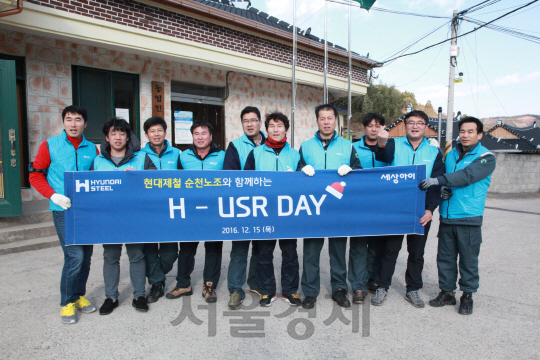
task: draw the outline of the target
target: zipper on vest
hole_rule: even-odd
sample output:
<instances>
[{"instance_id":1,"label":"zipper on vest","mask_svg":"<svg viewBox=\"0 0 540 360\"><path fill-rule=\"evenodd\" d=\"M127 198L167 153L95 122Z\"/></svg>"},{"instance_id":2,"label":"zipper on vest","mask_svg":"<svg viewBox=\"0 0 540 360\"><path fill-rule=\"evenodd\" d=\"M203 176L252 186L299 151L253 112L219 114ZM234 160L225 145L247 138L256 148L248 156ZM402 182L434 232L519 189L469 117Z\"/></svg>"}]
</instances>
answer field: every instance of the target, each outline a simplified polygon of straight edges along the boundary
<instances>
[{"instance_id":1,"label":"zipper on vest","mask_svg":"<svg viewBox=\"0 0 540 360\"><path fill-rule=\"evenodd\" d=\"M374 169L375 167L375 157L373 151L372 153L372 165Z\"/></svg>"},{"instance_id":2,"label":"zipper on vest","mask_svg":"<svg viewBox=\"0 0 540 360\"><path fill-rule=\"evenodd\" d=\"M324 169L326 169L327 163L327 149L325 149L325 162Z\"/></svg>"},{"instance_id":3,"label":"zipper on vest","mask_svg":"<svg viewBox=\"0 0 540 360\"><path fill-rule=\"evenodd\" d=\"M77 149L75 149L76 163L76 169L78 172L78 160Z\"/></svg>"},{"instance_id":4,"label":"zipper on vest","mask_svg":"<svg viewBox=\"0 0 540 360\"><path fill-rule=\"evenodd\" d=\"M276 171L280 171L278 169L278 160L279 154L276 154Z\"/></svg>"},{"instance_id":5,"label":"zipper on vest","mask_svg":"<svg viewBox=\"0 0 540 360\"><path fill-rule=\"evenodd\" d=\"M449 217L449 205L450 199L448 199L447 210L447 220ZM459 158L455 165L454 169L454 173L456 171L458 162L459 162Z\"/></svg>"}]
</instances>

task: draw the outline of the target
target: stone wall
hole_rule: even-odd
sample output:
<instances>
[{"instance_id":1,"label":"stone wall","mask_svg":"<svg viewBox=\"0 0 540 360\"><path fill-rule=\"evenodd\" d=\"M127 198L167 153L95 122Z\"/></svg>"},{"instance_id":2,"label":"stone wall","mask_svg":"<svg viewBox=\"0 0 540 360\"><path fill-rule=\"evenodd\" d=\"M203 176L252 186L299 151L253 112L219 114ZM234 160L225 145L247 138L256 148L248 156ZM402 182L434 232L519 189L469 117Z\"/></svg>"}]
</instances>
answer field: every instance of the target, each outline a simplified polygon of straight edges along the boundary
<instances>
[{"instance_id":1,"label":"stone wall","mask_svg":"<svg viewBox=\"0 0 540 360\"><path fill-rule=\"evenodd\" d=\"M540 191L540 154L517 154L495 153L497 161L497 166L492 176L491 183L489 190L490 193L535 193Z\"/></svg>"}]
</instances>

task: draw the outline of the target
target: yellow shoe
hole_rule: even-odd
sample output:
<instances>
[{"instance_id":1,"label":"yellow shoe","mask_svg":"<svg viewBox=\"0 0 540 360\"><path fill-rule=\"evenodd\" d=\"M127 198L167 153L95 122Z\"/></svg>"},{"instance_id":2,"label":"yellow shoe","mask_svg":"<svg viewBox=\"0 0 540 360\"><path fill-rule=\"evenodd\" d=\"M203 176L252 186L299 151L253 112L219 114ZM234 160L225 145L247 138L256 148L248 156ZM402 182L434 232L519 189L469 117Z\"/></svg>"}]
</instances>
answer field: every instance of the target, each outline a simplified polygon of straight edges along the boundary
<instances>
[{"instance_id":1,"label":"yellow shoe","mask_svg":"<svg viewBox=\"0 0 540 360\"><path fill-rule=\"evenodd\" d=\"M80 310L84 313L90 313L94 312L98 309L88 301L85 296L80 296L79 300L77 300L74 304L75 307Z\"/></svg>"},{"instance_id":2,"label":"yellow shoe","mask_svg":"<svg viewBox=\"0 0 540 360\"><path fill-rule=\"evenodd\" d=\"M78 320L77 318L75 305L74 303L70 303L66 306L61 308L61 312L60 312L62 324L73 324L77 322Z\"/></svg>"}]
</instances>

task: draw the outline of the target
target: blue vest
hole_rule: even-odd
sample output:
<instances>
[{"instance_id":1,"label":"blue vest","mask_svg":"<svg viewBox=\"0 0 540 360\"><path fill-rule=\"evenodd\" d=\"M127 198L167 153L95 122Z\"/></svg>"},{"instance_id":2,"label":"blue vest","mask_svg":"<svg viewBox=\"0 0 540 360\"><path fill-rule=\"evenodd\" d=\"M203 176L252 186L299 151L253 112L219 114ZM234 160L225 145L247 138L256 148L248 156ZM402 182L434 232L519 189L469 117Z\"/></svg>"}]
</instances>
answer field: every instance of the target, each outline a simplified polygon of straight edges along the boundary
<instances>
[{"instance_id":1,"label":"blue vest","mask_svg":"<svg viewBox=\"0 0 540 360\"><path fill-rule=\"evenodd\" d=\"M320 140L316 136L306 141L301 144L302 155L306 165L310 165L315 169L338 169L342 164L350 165L350 161L352 149L351 142L337 136L337 132L335 132L335 138L329 145L326 152Z\"/></svg>"},{"instance_id":2,"label":"blue vest","mask_svg":"<svg viewBox=\"0 0 540 360\"><path fill-rule=\"evenodd\" d=\"M363 136L360 141L354 142L352 145L355 149L358 155L363 169L378 167L384 167L390 165L387 163L378 161L375 159L375 155L368 146L364 143L365 136Z\"/></svg>"},{"instance_id":3,"label":"blue vest","mask_svg":"<svg viewBox=\"0 0 540 360\"><path fill-rule=\"evenodd\" d=\"M180 154L180 158L183 169L188 170L222 170L225 154L225 152L221 150L218 152L214 152L208 155L202 161L195 155L191 149L189 149L184 151Z\"/></svg>"},{"instance_id":4,"label":"blue vest","mask_svg":"<svg viewBox=\"0 0 540 360\"><path fill-rule=\"evenodd\" d=\"M107 171L124 170L127 168L133 168L137 170L144 170L146 153L141 151L136 153L134 157L127 162L118 167L112 162L107 159L101 154L95 158L94 163L94 171Z\"/></svg>"},{"instance_id":5,"label":"blue vest","mask_svg":"<svg viewBox=\"0 0 540 360\"><path fill-rule=\"evenodd\" d=\"M255 147L254 143L248 138L246 134L244 134L244 135L232 141L231 141L234 145L237 150L242 170L244 169L247 158L249 154Z\"/></svg>"},{"instance_id":6,"label":"blue vest","mask_svg":"<svg viewBox=\"0 0 540 360\"><path fill-rule=\"evenodd\" d=\"M181 151L176 148L171 146L167 140L165 140L167 147L164 153L161 158L150 148L150 143L147 143L145 147L141 149L141 152L145 152L150 158L153 162L158 170L176 170L177 168L178 157L180 156Z\"/></svg>"},{"instance_id":7,"label":"blue vest","mask_svg":"<svg viewBox=\"0 0 540 360\"><path fill-rule=\"evenodd\" d=\"M51 138L47 140L51 163L48 169L47 180L50 185L56 193L64 195L64 171L87 171L90 169L92 162L97 155L96 146L84 138L76 150L72 144L68 139L64 130L60 135ZM49 200L51 211L65 211L60 207Z\"/></svg>"},{"instance_id":8,"label":"blue vest","mask_svg":"<svg viewBox=\"0 0 540 360\"><path fill-rule=\"evenodd\" d=\"M440 151L438 147L431 146L429 142L425 137L416 150L415 151L406 137L395 138L395 146L394 159L391 166L412 165L417 164L426 164L426 177L429 178L431 174L436 158Z\"/></svg>"},{"instance_id":9,"label":"blue vest","mask_svg":"<svg viewBox=\"0 0 540 360\"><path fill-rule=\"evenodd\" d=\"M277 156L272 148L268 147L266 144L258 147L253 150L253 153L255 161L255 170L260 171L296 171L300 159L300 155L298 151L290 147L288 143L287 143Z\"/></svg>"},{"instance_id":10,"label":"blue vest","mask_svg":"<svg viewBox=\"0 0 540 360\"><path fill-rule=\"evenodd\" d=\"M443 218L455 219L469 217L483 216L486 196L490 185L491 178L491 174L484 179L467 186L455 187L451 188L453 195L449 200L442 200L440 206L440 213ZM485 153L490 153L490 151L479 143L475 148L468 153L458 162L459 153L455 147L448 154L446 158L446 173L452 173L463 169Z\"/></svg>"}]
</instances>

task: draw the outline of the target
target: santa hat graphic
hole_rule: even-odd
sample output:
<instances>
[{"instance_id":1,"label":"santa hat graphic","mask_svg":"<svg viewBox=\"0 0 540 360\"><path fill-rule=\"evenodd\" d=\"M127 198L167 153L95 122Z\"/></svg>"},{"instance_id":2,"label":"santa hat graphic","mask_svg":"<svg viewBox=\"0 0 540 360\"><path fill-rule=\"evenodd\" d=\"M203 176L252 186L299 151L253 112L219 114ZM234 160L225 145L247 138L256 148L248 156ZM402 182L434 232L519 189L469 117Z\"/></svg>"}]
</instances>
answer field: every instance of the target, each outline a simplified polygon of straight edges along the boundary
<instances>
[{"instance_id":1,"label":"santa hat graphic","mask_svg":"<svg viewBox=\"0 0 540 360\"><path fill-rule=\"evenodd\" d=\"M346 186L346 183L344 182L338 183L340 182L336 182L326 187L326 191L333 195L334 196L339 199L341 199L343 195L344 186Z\"/></svg>"}]
</instances>

